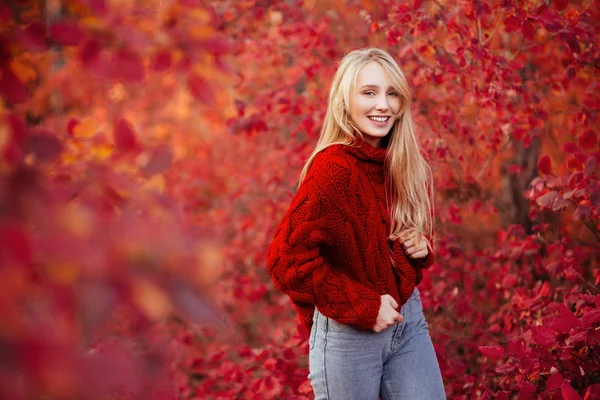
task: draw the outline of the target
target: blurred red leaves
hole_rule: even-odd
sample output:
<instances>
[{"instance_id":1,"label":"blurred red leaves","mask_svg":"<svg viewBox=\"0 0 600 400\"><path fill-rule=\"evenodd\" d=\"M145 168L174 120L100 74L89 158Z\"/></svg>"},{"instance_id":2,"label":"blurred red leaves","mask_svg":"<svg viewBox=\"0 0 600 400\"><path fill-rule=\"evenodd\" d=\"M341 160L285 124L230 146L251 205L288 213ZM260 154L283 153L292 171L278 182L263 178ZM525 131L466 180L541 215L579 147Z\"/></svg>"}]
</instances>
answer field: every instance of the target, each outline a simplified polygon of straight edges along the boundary
<instances>
[{"instance_id":1,"label":"blurred red leaves","mask_svg":"<svg viewBox=\"0 0 600 400\"><path fill-rule=\"evenodd\" d=\"M298 173L316 140L327 102L327 90L335 60L351 48L386 42L411 82L418 133L435 175L438 261L421 284L424 305L449 398L596 398L600 315L598 255L600 192L598 173L597 29L600 16L594 7L575 2L526 3L459 2L451 7L428 2L358 1L295 5L288 2L230 2L174 1L160 4L86 0L64 3L64 14L46 18L33 2L18 2L24 13L0 5L0 298L3 302L0 335L0 366L18 366L20 385L11 374L0 373L0 396L7 399L120 397L152 399L181 398L311 398L307 366L308 342L286 297L275 290L264 270L264 250L297 185Z\"/></svg>"},{"instance_id":2,"label":"blurred red leaves","mask_svg":"<svg viewBox=\"0 0 600 400\"><path fill-rule=\"evenodd\" d=\"M215 96L213 90L207 80L201 76L196 74L192 74L188 79L188 84L191 94L198 100L204 103L212 104L215 100Z\"/></svg>"},{"instance_id":3,"label":"blurred red leaves","mask_svg":"<svg viewBox=\"0 0 600 400\"><path fill-rule=\"evenodd\" d=\"M592 149L597 146L598 142L598 139L595 133L591 130L587 130L580 135L578 139L579 146L583 149Z\"/></svg>"},{"instance_id":4,"label":"blurred red leaves","mask_svg":"<svg viewBox=\"0 0 600 400\"><path fill-rule=\"evenodd\" d=\"M159 147L151 152L149 158L148 162L141 167L141 171L145 174L149 176L166 172L171 166L173 162L173 153L169 148L165 147Z\"/></svg>"},{"instance_id":5,"label":"blurred red leaves","mask_svg":"<svg viewBox=\"0 0 600 400\"><path fill-rule=\"evenodd\" d=\"M569 2L568 0L552 0L552 3L555 8L559 11L561 11L568 7Z\"/></svg>"},{"instance_id":6,"label":"blurred red leaves","mask_svg":"<svg viewBox=\"0 0 600 400\"><path fill-rule=\"evenodd\" d=\"M59 45L66 46L74 46L79 44L81 40L85 39L85 31L81 29L75 21L62 21L49 26L49 38L55 43Z\"/></svg>"},{"instance_id":7,"label":"blurred red leaves","mask_svg":"<svg viewBox=\"0 0 600 400\"><path fill-rule=\"evenodd\" d=\"M129 122L125 118L121 118L116 120L114 124L113 135L115 144L119 150L124 151L129 151L137 149L137 142L136 138L135 133Z\"/></svg>"},{"instance_id":8,"label":"blurred red leaves","mask_svg":"<svg viewBox=\"0 0 600 400\"><path fill-rule=\"evenodd\" d=\"M499 359L503 357L505 353L504 349L500 346L478 346L478 348L482 355L494 359Z\"/></svg>"},{"instance_id":9,"label":"blurred red leaves","mask_svg":"<svg viewBox=\"0 0 600 400\"><path fill-rule=\"evenodd\" d=\"M24 149L26 152L34 154L39 161L52 161L57 159L62 151L63 145L62 143L56 135L49 131L44 129L36 129L28 135L25 143L24 144Z\"/></svg>"},{"instance_id":10,"label":"blurred red leaves","mask_svg":"<svg viewBox=\"0 0 600 400\"><path fill-rule=\"evenodd\" d=\"M552 168L551 161L548 155L542 155L538 160L537 166L540 172L546 175L548 175L552 173Z\"/></svg>"},{"instance_id":11,"label":"blurred red leaves","mask_svg":"<svg viewBox=\"0 0 600 400\"><path fill-rule=\"evenodd\" d=\"M8 101L12 103L21 103L25 101L27 97L27 93L25 87L9 66L4 66L0 64L0 95Z\"/></svg>"}]
</instances>

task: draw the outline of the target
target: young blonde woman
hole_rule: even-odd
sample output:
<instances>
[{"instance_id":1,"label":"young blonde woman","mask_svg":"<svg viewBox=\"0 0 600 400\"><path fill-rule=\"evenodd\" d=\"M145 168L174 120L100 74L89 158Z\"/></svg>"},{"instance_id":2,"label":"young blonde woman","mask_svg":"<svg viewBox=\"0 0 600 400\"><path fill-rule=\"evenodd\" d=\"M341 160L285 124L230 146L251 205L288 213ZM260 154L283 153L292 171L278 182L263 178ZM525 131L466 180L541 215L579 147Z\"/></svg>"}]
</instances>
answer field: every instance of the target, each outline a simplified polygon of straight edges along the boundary
<instances>
[{"instance_id":1,"label":"young blonde woman","mask_svg":"<svg viewBox=\"0 0 600 400\"><path fill-rule=\"evenodd\" d=\"M394 59L385 51L372 48L350 52L340 62L331 87L328 107L318 143L301 174L299 188L276 231L268 252L268 270L278 288L290 297L310 335L309 342L309 376L316 399L367 400L376 399L428 400L445 399L442 378L423 312L417 285L422 278L422 270L433 263L432 247L429 240L433 233L431 172L419 149L410 109L411 97L407 81Z\"/></svg>"}]
</instances>

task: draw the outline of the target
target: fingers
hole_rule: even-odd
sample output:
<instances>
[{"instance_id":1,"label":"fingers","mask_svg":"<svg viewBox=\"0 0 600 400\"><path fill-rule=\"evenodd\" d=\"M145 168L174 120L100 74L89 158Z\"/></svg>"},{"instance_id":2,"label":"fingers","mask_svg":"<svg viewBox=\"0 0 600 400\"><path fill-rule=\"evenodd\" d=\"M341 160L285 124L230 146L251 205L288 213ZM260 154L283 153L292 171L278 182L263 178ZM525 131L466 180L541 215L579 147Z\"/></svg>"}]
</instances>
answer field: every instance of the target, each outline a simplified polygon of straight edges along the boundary
<instances>
[{"instance_id":1,"label":"fingers","mask_svg":"<svg viewBox=\"0 0 600 400\"><path fill-rule=\"evenodd\" d=\"M372 329L373 331L378 333L399 322L403 322L403 316L395 309L399 307L398 303L390 294L381 295L381 303L380 308L375 326Z\"/></svg>"},{"instance_id":2,"label":"fingers","mask_svg":"<svg viewBox=\"0 0 600 400\"><path fill-rule=\"evenodd\" d=\"M414 258L424 258L429 254L427 250L423 250L412 254L411 257Z\"/></svg>"},{"instance_id":3,"label":"fingers","mask_svg":"<svg viewBox=\"0 0 600 400\"><path fill-rule=\"evenodd\" d=\"M417 234L415 231L411 230L405 230L395 234L391 235L390 238L391 240L395 240L399 239L402 243L403 242L407 240L415 238Z\"/></svg>"},{"instance_id":4,"label":"fingers","mask_svg":"<svg viewBox=\"0 0 600 400\"><path fill-rule=\"evenodd\" d=\"M419 245L410 245L407 247L405 247L405 252L410 256L413 258L422 258L428 255L428 248L426 242L424 242Z\"/></svg>"},{"instance_id":5,"label":"fingers","mask_svg":"<svg viewBox=\"0 0 600 400\"><path fill-rule=\"evenodd\" d=\"M376 325L372 328L373 331L377 333L381 332L389 327L394 325L397 323L402 323L404 320L404 318L400 313L396 312L396 313L389 316L389 320L382 321L378 321Z\"/></svg>"}]
</instances>

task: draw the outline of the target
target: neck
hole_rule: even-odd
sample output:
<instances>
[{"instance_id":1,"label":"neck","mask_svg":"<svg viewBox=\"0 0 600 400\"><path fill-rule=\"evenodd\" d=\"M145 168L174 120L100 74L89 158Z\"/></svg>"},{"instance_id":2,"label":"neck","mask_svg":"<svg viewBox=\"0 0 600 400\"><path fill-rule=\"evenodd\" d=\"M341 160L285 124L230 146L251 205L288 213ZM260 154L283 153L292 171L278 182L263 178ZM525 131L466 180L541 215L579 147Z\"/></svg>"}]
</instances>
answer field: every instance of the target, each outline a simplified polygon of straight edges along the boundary
<instances>
[{"instance_id":1,"label":"neck","mask_svg":"<svg viewBox=\"0 0 600 400\"><path fill-rule=\"evenodd\" d=\"M371 145L376 148L380 148L381 138L372 137L368 135L363 135L363 140Z\"/></svg>"}]
</instances>

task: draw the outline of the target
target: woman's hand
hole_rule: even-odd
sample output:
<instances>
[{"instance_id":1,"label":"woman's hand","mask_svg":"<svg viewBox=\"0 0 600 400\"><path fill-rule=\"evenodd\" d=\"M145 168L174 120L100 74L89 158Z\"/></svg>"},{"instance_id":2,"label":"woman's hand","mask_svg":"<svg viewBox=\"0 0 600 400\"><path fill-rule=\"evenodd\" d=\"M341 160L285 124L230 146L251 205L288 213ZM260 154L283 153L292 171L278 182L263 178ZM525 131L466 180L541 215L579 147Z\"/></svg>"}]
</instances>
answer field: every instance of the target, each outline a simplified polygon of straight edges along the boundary
<instances>
[{"instance_id":1,"label":"woman's hand","mask_svg":"<svg viewBox=\"0 0 600 400\"><path fill-rule=\"evenodd\" d=\"M398 304L391 295L385 294L381 296L381 303L375 326L371 329L375 332L378 333L393 325L397 322L403 322L403 317L396 309L398 308Z\"/></svg>"},{"instance_id":2,"label":"woman's hand","mask_svg":"<svg viewBox=\"0 0 600 400\"><path fill-rule=\"evenodd\" d=\"M407 255L412 258L426 258L429 254L429 245L427 240L424 236L420 235L415 231L402 231L398 237Z\"/></svg>"}]
</instances>

